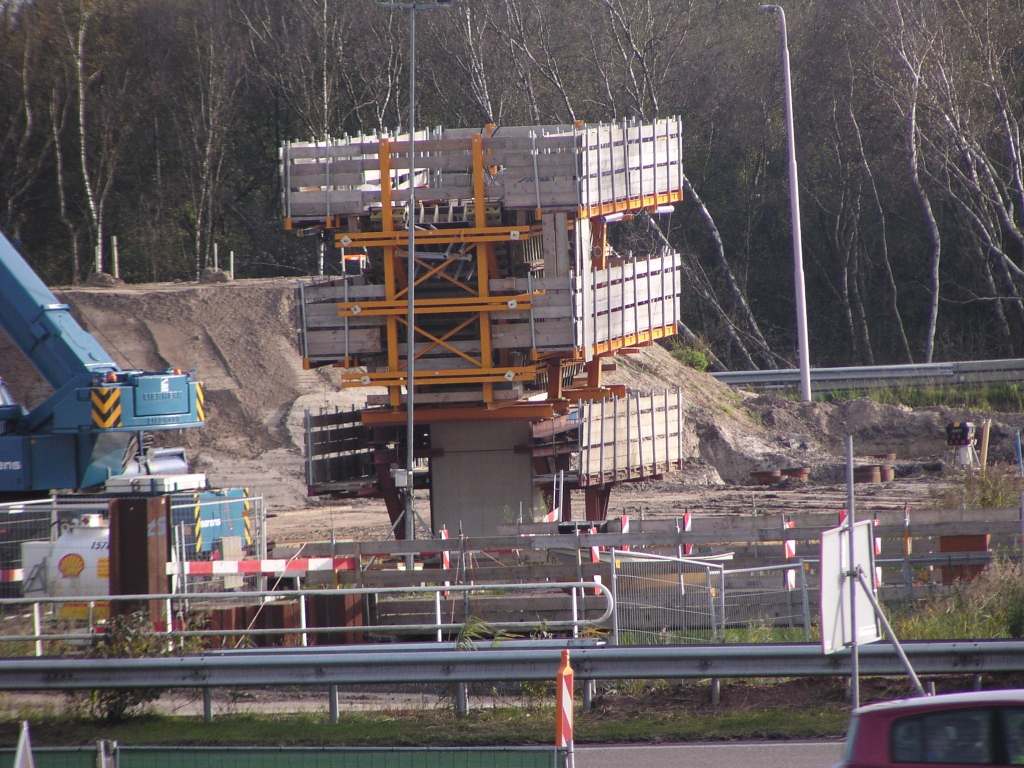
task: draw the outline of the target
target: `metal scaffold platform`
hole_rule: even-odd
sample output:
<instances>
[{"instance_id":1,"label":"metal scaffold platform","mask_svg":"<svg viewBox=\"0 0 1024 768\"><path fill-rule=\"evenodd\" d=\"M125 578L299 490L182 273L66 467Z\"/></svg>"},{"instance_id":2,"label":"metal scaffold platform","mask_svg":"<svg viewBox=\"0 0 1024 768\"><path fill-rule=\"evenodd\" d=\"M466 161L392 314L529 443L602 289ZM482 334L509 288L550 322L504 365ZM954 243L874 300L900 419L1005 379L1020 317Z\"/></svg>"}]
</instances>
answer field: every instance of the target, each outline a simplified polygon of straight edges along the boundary
<instances>
[{"instance_id":1,"label":"metal scaffold platform","mask_svg":"<svg viewBox=\"0 0 1024 768\"><path fill-rule=\"evenodd\" d=\"M651 254L617 254L607 238L614 223L662 211L682 199L682 130L678 117L646 123L430 130L416 133L410 173L409 135L360 137L284 144L280 152L286 228L307 236L333 237L346 274L299 287L301 349L305 367L341 367L344 387L385 387L388 395L370 395L367 409L356 414L328 413L307 416L308 479L311 493L395 495L387 472L406 453L399 425L405 424L409 355L415 359L416 453L430 468L434 527L467 520L438 513L438 483L445 477L464 494L473 487L452 457L476 443L506 457L497 469L523 479L499 501L504 516L553 508L553 476L568 477L565 487L597 487L656 474L680 460L681 444L643 459L642 442L634 469L629 454L611 451L607 468L582 432L575 451L538 457L530 446L535 425L563 418L594 420L600 431L606 417L585 404L606 402L626 411L630 402L624 387L602 384L602 358L676 334L682 278L680 256L666 246ZM659 408L636 409L636 435L681 435L681 411L670 394ZM414 349L407 342L409 217L414 222ZM603 517L604 503L588 501L588 517ZM415 185L415 205L409 210L410 183Z\"/></svg>"}]
</instances>

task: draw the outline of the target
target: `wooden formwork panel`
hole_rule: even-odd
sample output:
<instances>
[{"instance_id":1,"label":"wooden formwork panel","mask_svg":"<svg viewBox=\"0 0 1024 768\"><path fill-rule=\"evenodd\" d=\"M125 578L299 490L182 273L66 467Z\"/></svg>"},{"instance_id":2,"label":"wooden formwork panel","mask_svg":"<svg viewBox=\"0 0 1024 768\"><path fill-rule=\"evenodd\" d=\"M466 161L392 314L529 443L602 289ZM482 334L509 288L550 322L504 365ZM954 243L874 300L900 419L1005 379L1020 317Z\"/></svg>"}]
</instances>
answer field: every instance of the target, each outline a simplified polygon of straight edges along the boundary
<instances>
[{"instance_id":1,"label":"wooden formwork panel","mask_svg":"<svg viewBox=\"0 0 1024 768\"><path fill-rule=\"evenodd\" d=\"M638 200L642 206L653 196L677 193L682 190L682 135L680 118L668 118L645 124L627 123L614 125L509 127L481 139L485 165L490 169L484 196L511 209L585 209ZM359 137L351 139L288 143L280 149L285 215L290 218L323 218L333 215L358 215L381 203L380 138ZM415 161L417 197L427 202L473 198L472 136L480 131L445 130L417 133ZM390 138L391 198L398 205L409 199L408 135Z\"/></svg>"},{"instance_id":2,"label":"wooden formwork panel","mask_svg":"<svg viewBox=\"0 0 1024 768\"><path fill-rule=\"evenodd\" d=\"M681 466L688 443L683 432L683 410L680 390L674 390L646 395L630 395L596 403L582 403L580 411L579 464L579 483L581 487L659 475Z\"/></svg>"},{"instance_id":3,"label":"wooden formwork panel","mask_svg":"<svg viewBox=\"0 0 1024 768\"><path fill-rule=\"evenodd\" d=\"M574 338L577 348L646 332L676 323L679 318L679 305L682 289L681 258L677 253L663 255L589 273L582 277L589 283L573 293Z\"/></svg>"}]
</instances>

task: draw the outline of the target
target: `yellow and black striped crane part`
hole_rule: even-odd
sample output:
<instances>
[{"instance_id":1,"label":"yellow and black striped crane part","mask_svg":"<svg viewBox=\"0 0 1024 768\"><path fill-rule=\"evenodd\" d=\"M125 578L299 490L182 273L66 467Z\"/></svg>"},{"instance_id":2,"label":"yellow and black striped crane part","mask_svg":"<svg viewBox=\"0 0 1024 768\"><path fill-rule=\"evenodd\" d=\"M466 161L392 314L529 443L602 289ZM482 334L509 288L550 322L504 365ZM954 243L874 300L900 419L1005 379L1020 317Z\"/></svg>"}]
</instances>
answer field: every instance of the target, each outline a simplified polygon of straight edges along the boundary
<instances>
[{"instance_id":1,"label":"yellow and black striped crane part","mask_svg":"<svg viewBox=\"0 0 1024 768\"><path fill-rule=\"evenodd\" d=\"M251 546L252 540L251 503L249 499L249 489L245 487L244 492L243 516L244 524L245 542L246 546Z\"/></svg>"},{"instance_id":2,"label":"yellow and black striped crane part","mask_svg":"<svg viewBox=\"0 0 1024 768\"><path fill-rule=\"evenodd\" d=\"M110 429L120 427L122 422L121 387L98 387L91 389L92 417L93 426L102 429Z\"/></svg>"},{"instance_id":3,"label":"yellow and black striped crane part","mask_svg":"<svg viewBox=\"0 0 1024 768\"><path fill-rule=\"evenodd\" d=\"M206 419L205 414L205 398L202 382L196 382L196 400L197 420L204 423Z\"/></svg>"},{"instance_id":4,"label":"yellow and black striped crane part","mask_svg":"<svg viewBox=\"0 0 1024 768\"><path fill-rule=\"evenodd\" d=\"M202 538L201 501L198 494L194 494L194 525L195 551L197 554L201 551L203 543Z\"/></svg>"}]
</instances>

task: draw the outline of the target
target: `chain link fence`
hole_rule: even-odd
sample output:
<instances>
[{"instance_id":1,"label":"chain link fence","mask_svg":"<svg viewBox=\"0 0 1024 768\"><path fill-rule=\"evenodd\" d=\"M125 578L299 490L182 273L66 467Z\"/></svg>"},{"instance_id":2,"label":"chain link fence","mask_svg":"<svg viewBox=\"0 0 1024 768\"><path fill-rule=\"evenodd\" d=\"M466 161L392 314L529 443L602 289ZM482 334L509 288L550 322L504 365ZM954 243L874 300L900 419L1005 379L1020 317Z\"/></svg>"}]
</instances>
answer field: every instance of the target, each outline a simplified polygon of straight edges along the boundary
<instances>
[{"instance_id":1,"label":"chain link fence","mask_svg":"<svg viewBox=\"0 0 1024 768\"><path fill-rule=\"evenodd\" d=\"M778 566L727 570L722 564L695 559L661 556L644 553L612 550L610 554L612 577L611 587L615 600L613 635L616 644L633 645L707 643L725 640L729 630L763 627L803 628L805 639L810 639L811 625L810 598L802 561Z\"/></svg>"},{"instance_id":2,"label":"chain link fence","mask_svg":"<svg viewBox=\"0 0 1024 768\"><path fill-rule=\"evenodd\" d=\"M718 639L719 627L716 602L717 586L721 581L722 566L697 560L667 557L643 553L611 550L612 589L615 600L613 634L616 644L638 645L647 644L707 643Z\"/></svg>"}]
</instances>

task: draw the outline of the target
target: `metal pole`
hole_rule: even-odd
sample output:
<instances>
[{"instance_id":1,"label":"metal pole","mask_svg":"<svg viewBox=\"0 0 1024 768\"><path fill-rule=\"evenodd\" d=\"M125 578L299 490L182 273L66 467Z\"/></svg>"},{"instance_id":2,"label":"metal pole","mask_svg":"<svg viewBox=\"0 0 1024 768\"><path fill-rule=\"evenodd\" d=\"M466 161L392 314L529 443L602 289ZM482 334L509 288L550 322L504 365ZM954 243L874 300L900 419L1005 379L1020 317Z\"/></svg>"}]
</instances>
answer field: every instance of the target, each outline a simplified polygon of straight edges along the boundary
<instances>
[{"instance_id":1,"label":"metal pole","mask_svg":"<svg viewBox=\"0 0 1024 768\"><path fill-rule=\"evenodd\" d=\"M306 604L306 596L304 595L300 595L299 604L299 610L300 628L304 631L307 627ZM308 637L307 633L303 631L300 637L302 647L308 647Z\"/></svg>"},{"instance_id":2,"label":"metal pole","mask_svg":"<svg viewBox=\"0 0 1024 768\"><path fill-rule=\"evenodd\" d=\"M799 560L800 574L800 584L802 603L802 613L804 629L804 635L805 641L810 641L811 637L811 625L809 605L807 586L806 571L803 559Z\"/></svg>"},{"instance_id":3,"label":"metal pole","mask_svg":"<svg viewBox=\"0 0 1024 768\"><path fill-rule=\"evenodd\" d=\"M612 633L613 645L619 645L619 604L617 592L617 570L616 551L613 547L610 551L611 579L610 588L614 605L614 609L612 615Z\"/></svg>"},{"instance_id":4,"label":"metal pole","mask_svg":"<svg viewBox=\"0 0 1024 768\"><path fill-rule=\"evenodd\" d=\"M35 646L35 656L39 657L43 656L43 643L41 639L38 639L41 634L41 625L40 606L38 602L34 602L32 605L33 623L34 634L36 635Z\"/></svg>"},{"instance_id":5,"label":"metal pole","mask_svg":"<svg viewBox=\"0 0 1024 768\"><path fill-rule=\"evenodd\" d=\"M338 685L333 684L329 686L329 714L331 724L338 724L339 720L339 706Z\"/></svg>"},{"instance_id":6,"label":"metal pole","mask_svg":"<svg viewBox=\"0 0 1024 768\"><path fill-rule=\"evenodd\" d=\"M811 401L810 369L802 247L798 176L796 159L790 64L786 22L783 7L776 5L760 5L761 12L774 12L778 14L782 41L782 62L784 78L786 122L787 126L791 213L798 342L801 382L801 397L806 402Z\"/></svg>"},{"instance_id":7,"label":"metal pole","mask_svg":"<svg viewBox=\"0 0 1024 768\"><path fill-rule=\"evenodd\" d=\"M848 569L847 573L850 605L851 639L851 708L859 708L859 653L857 639L856 604L856 585L855 580L857 576L854 563L854 525L855 521L853 467L853 436L847 436L846 441L847 510L848 547Z\"/></svg>"},{"instance_id":8,"label":"metal pole","mask_svg":"<svg viewBox=\"0 0 1024 768\"><path fill-rule=\"evenodd\" d=\"M883 612L869 583L859 566L856 570L858 581L864 590L874 609L876 616L881 623L893 646L900 661L904 666L919 696L926 696L925 692L917 675Z\"/></svg>"},{"instance_id":9,"label":"metal pole","mask_svg":"<svg viewBox=\"0 0 1024 768\"><path fill-rule=\"evenodd\" d=\"M437 631L437 642L443 642L443 636L441 626L442 621L441 598L441 592L435 592L435 618L438 626Z\"/></svg>"},{"instance_id":10,"label":"metal pole","mask_svg":"<svg viewBox=\"0 0 1024 768\"><path fill-rule=\"evenodd\" d=\"M409 127L409 189L407 222L408 232L407 271L407 470L408 473L405 506L405 540L415 539L414 496L413 470L414 466L414 392L415 360L415 162L416 97L415 92L416 79L415 56L416 28L416 7L413 3L409 8L410 44ZM410 553L405 560L408 571L414 570L414 555Z\"/></svg>"}]
</instances>

